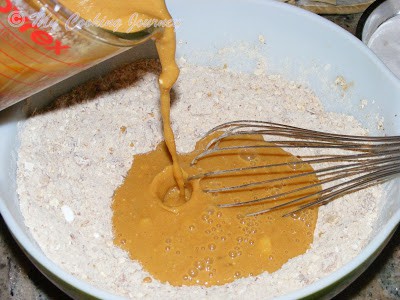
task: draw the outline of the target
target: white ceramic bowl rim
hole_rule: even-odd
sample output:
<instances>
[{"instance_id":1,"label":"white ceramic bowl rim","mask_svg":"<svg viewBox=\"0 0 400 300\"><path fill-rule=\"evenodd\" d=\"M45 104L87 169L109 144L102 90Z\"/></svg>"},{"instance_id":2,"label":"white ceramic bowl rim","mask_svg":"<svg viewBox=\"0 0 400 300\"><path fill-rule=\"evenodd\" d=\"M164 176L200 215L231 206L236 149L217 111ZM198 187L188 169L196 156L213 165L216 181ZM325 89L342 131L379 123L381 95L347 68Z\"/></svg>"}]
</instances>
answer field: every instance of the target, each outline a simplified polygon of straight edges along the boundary
<instances>
[{"instance_id":1,"label":"white ceramic bowl rim","mask_svg":"<svg viewBox=\"0 0 400 300\"><path fill-rule=\"evenodd\" d=\"M36 248L13 218L0 194L0 211L8 227L20 245L38 262L51 272L67 283L92 296L102 299L125 299L97 288L84 281L80 280L66 272L55 264ZM397 211L363 250L351 261L333 273L303 288L288 294L279 297L276 299L298 299L317 292L333 284L361 265L369 257L380 248L382 244L393 231L400 221L400 211ZM250 2L266 5L272 8L276 7L291 14L302 15L319 23L323 24L331 30L339 33L346 38L351 40L355 47L369 57L384 73L388 73L388 77L395 81L400 85L396 78L374 54L360 41L343 29L319 16L293 6L273 1L257 0L247 0ZM237 0L231 0L232 3Z\"/></svg>"}]
</instances>

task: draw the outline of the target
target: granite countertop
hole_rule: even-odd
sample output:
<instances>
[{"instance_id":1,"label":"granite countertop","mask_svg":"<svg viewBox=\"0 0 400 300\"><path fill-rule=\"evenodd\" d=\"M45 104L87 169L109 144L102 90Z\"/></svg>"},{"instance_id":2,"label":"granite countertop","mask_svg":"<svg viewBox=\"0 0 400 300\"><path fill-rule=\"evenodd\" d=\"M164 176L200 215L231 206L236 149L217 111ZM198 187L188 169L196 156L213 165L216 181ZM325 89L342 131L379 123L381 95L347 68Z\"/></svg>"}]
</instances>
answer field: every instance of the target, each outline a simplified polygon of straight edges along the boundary
<instances>
[{"instance_id":1,"label":"granite countertop","mask_svg":"<svg viewBox=\"0 0 400 300\"><path fill-rule=\"evenodd\" d=\"M70 299L44 277L32 264L25 256L13 239L8 230L2 218L0 218L0 300L62 300ZM334 298L335 300L344 299L400 299L400 227L395 233L392 239L380 255L361 277L340 294ZM339 16L339 15L324 16L328 19L334 22L354 34L356 29L360 14Z\"/></svg>"}]
</instances>

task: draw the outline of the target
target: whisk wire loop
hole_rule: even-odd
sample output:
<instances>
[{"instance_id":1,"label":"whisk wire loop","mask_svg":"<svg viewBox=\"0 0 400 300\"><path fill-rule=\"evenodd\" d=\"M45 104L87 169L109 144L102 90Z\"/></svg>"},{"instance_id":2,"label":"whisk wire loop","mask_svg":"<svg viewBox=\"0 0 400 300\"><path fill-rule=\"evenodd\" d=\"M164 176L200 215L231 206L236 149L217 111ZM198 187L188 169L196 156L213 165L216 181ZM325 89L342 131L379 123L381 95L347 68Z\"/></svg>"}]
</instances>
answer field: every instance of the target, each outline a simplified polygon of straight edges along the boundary
<instances>
[{"instance_id":1,"label":"whisk wire loop","mask_svg":"<svg viewBox=\"0 0 400 300\"><path fill-rule=\"evenodd\" d=\"M203 190L209 193L228 193L240 190L264 187L268 189L278 183L287 184L294 180L312 175L318 176L319 182L313 183L278 194L240 202L219 204L220 207L233 207L246 206L280 200L278 205L274 203L271 207L247 214L251 216L291 206L298 205L295 209L285 215L289 215L310 207L324 204L346 194L362 189L373 184L381 183L394 177L400 173L400 136L384 136L380 137L345 135L323 132L270 122L246 120L240 120L222 124L205 133L205 137L223 130L222 134L210 141L204 150L191 163L195 164L200 160L212 156L235 152L240 153L249 149L278 148L296 150L316 150L315 154L300 155L301 160L294 162L299 165L307 164L313 166L312 170L297 172L284 176L259 181ZM290 166L293 162L287 162L221 170L215 170L189 177L189 180L212 178L227 176L249 175L253 172L266 172L278 167ZM268 144L259 144L221 147L221 143L240 136L248 137L253 135L263 135ZM307 190L311 192L289 200L284 200L290 196ZM316 192L311 189L321 185L322 189ZM332 150L346 153L335 154Z\"/></svg>"}]
</instances>

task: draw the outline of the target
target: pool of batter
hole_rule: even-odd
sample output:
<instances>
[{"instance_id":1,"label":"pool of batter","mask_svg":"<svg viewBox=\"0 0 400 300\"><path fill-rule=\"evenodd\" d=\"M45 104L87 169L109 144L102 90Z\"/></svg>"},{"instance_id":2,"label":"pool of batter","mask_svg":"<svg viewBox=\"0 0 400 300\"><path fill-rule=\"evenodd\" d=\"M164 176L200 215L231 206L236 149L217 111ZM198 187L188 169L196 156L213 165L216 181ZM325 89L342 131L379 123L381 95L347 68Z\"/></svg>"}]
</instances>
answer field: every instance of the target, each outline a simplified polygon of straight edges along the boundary
<instances>
[{"instance_id":1,"label":"pool of batter","mask_svg":"<svg viewBox=\"0 0 400 300\"><path fill-rule=\"evenodd\" d=\"M246 214L278 203L276 202L241 208L219 208L217 204L259 198L275 194L316 182L317 178L313 175L306 176L290 183L290 186L279 183L226 194L205 193L204 189L275 178L286 175L311 171L311 166L303 164L299 170L288 166L277 167L266 172L255 172L242 176L186 181L186 199L182 199L174 179L170 156L165 143L161 143L154 151L134 156L133 164L122 185L116 190L113 200L113 210L114 242L129 253L131 258L140 262L144 268L156 279L176 286L187 285L200 285L204 286L221 285L242 277L255 276L267 271L272 272L277 270L291 258L304 253L312 243L318 212L317 208L309 209L288 217L282 217L290 208L246 218ZM225 169L266 164L298 161L298 158L279 148L262 148L255 150L219 154L201 160L192 167L189 162L207 145L209 139L198 142L193 152L180 155L179 159L185 177L217 169ZM248 144L249 140L255 145L266 145L265 141L260 137L240 137L222 142L221 146Z\"/></svg>"}]
</instances>

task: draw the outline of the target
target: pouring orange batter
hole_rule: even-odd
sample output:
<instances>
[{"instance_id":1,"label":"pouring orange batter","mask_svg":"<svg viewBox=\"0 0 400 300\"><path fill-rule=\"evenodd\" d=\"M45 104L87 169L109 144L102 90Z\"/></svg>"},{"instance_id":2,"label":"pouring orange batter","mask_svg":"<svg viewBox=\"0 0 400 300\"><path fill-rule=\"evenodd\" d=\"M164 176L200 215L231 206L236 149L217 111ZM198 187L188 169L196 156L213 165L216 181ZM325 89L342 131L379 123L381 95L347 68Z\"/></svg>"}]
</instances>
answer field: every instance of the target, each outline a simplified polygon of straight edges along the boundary
<instances>
[{"instance_id":1,"label":"pouring orange batter","mask_svg":"<svg viewBox=\"0 0 400 300\"><path fill-rule=\"evenodd\" d=\"M74 12L78 12L83 19L90 20L94 20L99 15L111 20L121 19L121 24L120 31L129 30L133 32L143 29L140 24L132 22L132 16L137 16L142 20L150 20L155 19L168 21L172 19L163 0L140 0L120 1L98 0L83 1L81 0L59 0L63 5ZM174 176L179 188L181 196L184 200L184 183L182 171L179 165L174 136L173 131L170 125L170 90L178 78L179 72L175 59L176 41L174 27L165 27L162 32L155 36L156 45L162 69L159 79L160 94L164 136L169 152L172 157ZM115 30L115 28L110 25L111 26L104 29Z\"/></svg>"},{"instance_id":2,"label":"pouring orange batter","mask_svg":"<svg viewBox=\"0 0 400 300\"><path fill-rule=\"evenodd\" d=\"M159 80L161 100L161 108L165 143L160 144L157 149L149 153L135 156L134 163L122 186L116 190L113 201L113 221L115 238L114 243L129 252L131 258L137 260L158 280L176 285L221 285L242 277L257 275L265 271L271 272L278 269L290 258L304 253L312 242L317 216L317 209L311 209L300 213L294 217L281 218L282 211L249 218L242 217L249 208L218 209L216 204L226 201L223 194L207 194L202 191L201 185L211 186L220 183L207 180L185 183L185 176L204 172L212 168L228 169L232 166L249 166L255 163L272 162L279 163L298 159L281 149L267 148L256 153L226 154L222 157L211 157L197 163L195 167L190 167L190 162L199 151L178 156L170 123L170 91L178 76L179 72L175 60L175 32L171 26L155 37L162 69ZM171 19L163 0L112 2L105 0L91 0L82 5L81 1L73 0L61 0L63 4L73 11L77 11L85 19L94 19L99 13L110 18L120 18L123 24L129 24L129 19L133 13L139 13L142 19L156 18L162 20ZM236 201L253 197L258 198L284 191L289 187L278 185L236 192L233 198L227 200ZM254 174L249 176L253 181L265 176L272 177L295 171L281 167L268 174ZM313 175L292 183L299 187L318 179ZM229 184L237 184L238 178L226 178ZM252 141L257 144L265 144L261 136ZM241 144L240 138L223 143ZM208 141L201 141L195 149L201 149ZM311 170L311 166L304 165L302 172ZM144 283L152 280L146 277ZM139 30L143 28L134 28L130 30Z\"/></svg>"}]
</instances>

